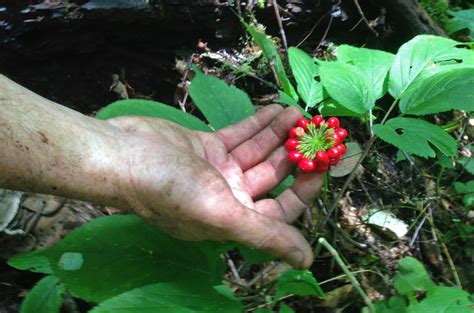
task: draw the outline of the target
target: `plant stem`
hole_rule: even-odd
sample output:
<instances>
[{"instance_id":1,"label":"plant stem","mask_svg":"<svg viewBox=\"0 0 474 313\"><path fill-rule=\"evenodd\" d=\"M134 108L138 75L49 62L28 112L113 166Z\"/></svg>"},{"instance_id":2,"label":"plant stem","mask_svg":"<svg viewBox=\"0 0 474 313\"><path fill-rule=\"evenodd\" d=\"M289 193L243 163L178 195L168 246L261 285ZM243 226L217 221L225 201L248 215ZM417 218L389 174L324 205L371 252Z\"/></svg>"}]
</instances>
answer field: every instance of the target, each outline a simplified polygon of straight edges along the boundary
<instances>
[{"instance_id":1,"label":"plant stem","mask_svg":"<svg viewBox=\"0 0 474 313\"><path fill-rule=\"evenodd\" d=\"M370 312L375 312L373 305L370 299L366 294L353 274L347 267L341 258L338 253L325 239L321 237L318 241L318 244L315 250L315 255L320 252L322 246L324 246L328 251L334 258L336 262L346 275L348 279L352 285L357 291L369 309Z\"/></svg>"}]
</instances>

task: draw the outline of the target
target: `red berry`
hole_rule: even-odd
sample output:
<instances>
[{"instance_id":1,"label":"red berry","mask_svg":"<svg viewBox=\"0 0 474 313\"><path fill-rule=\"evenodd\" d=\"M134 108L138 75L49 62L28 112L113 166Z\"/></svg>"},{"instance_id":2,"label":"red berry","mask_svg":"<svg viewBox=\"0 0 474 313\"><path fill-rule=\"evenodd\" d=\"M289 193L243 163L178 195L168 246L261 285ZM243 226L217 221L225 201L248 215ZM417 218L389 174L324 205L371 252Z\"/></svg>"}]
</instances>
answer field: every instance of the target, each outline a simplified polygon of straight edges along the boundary
<instances>
[{"instance_id":1,"label":"red berry","mask_svg":"<svg viewBox=\"0 0 474 313\"><path fill-rule=\"evenodd\" d=\"M315 162L312 160L306 159L308 158L303 158L300 162L299 160L298 167L304 172L310 172L314 170L316 166L315 167Z\"/></svg>"},{"instance_id":2,"label":"red berry","mask_svg":"<svg viewBox=\"0 0 474 313\"><path fill-rule=\"evenodd\" d=\"M340 127L336 129L335 132L341 139L342 140L343 140L347 137L348 133L347 130L341 127Z\"/></svg>"},{"instance_id":3,"label":"red berry","mask_svg":"<svg viewBox=\"0 0 474 313\"><path fill-rule=\"evenodd\" d=\"M327 123L329 128L333 128L335 129L339 128L340 124L339 119L336 117L330 117L327 121Z\"/></svg>"},{"instance_id":4,"label":"red berry","mask_svg":"<svg viewBox=\"0 0 474 313\"><path fill-rule=\"evenodd\" d=\"M322 116L323 115L315 115L312 119L312 121L310 121L318 127L324 122L324 120Z\"/></svg>"},{"instance_id":5,"label":"red berry","mask_svg":"<svg viewBox=\"0 0 474 313\"><path fill-rule=\"evenodd\" d=\"M289 138L294 138L298 137L296 135L296 131L297 127L292 127L289 131Z\"/></svg>"},{"instance_id":6,"label":"red berry","mask_svg":"<svg viewBox=\"0 0 474 313\"><path fill-rule=\"evenodd\" d=\"M307 119L303 118L300 118L297 122L297 126L303 128L306 132L308 124L310 123Z\"/></svg>"},{"instance_id":7,"label":"red berry","mask_svg":"<svg viewBox=\"0 0 474 313\"><path fill-rule=\"evenodd\" d=\"M296 150L295 150L288 152L288 159L291 163L295 163L296 164L303 159L303 155L300 151Z\"/></svg>"},{"instance_id":8,"label":"red berry","mask_svg":"<svg viewBox=\"0 0 474 313\"><path fill-rule=\"evenodd\" d=\"M315 160L317 164L317 166L321 165L325 165L329 164L329 158L328 153L322 150L318 150L315 157Z\"/></svg>"},{"instance_id":9,"label":"red berry","mask_svg":"<svg viewBox=\"0 0 474 313\"><path fill-rule=\"evenodd\" d=\"M314 170L315 172L319 173L323 173L329 170L329 164L324 164L318 163L320 164L317 164Z\"/></svg>"},{"instance_id":10,"label":"red berry","mask_svg":"<svg viewBox=\"0 0 474 313\"><path fill-rule=\"evenodd\" d=\"M341 143L342 144L339 144L335 147L340 151L340 155L343 155L346 151L346 147L345 145Z\"/></svg>"},{"instance_id":11,"label":"red berry","mask_svg":"<svg viewBox=\"0 0 474 313\"><path fill-rule=\"evenodd\" d=\"M289 151L291 151L296 150L299 144L299 142L298 140L294 138L291 138L287 140L285 144L285 148Z\"/></svg>"},{"instance_id":12,"label":"red berry","mask_svg":"<svg viewBox=\"0 0 474 313\"><path fill-rule=\"evenodd\" d=\"M330 158L330 164L331 166L335 166L339 163L340 159L340 156L338 156L334 158Z\"/></svg>"},{"instance_id":13,"label":"red berry","mask_svg":"<svg viewBox=\"0 0 474 313\"><path fill-rule=\"evenodd\" d=\"M340 157L341 153L340 154L340 150L335 147L331 147L333 148L330 148L327 152L330 160L333 159Z\"/></svg>"},{"instance_id":14,"label":"red berry","mask_svg":"<svg viewBox=\"0 0 474 313\"><path fill-rule=\"evenodd\" d=\"M340 137L335 133L330 134L328 133L327 132L326 137L328 142L330 142L332 139L333 144L333 147L341 143L342 141ZM330 137L331 139L329 139Z\"/></svg>"}]
</instances>

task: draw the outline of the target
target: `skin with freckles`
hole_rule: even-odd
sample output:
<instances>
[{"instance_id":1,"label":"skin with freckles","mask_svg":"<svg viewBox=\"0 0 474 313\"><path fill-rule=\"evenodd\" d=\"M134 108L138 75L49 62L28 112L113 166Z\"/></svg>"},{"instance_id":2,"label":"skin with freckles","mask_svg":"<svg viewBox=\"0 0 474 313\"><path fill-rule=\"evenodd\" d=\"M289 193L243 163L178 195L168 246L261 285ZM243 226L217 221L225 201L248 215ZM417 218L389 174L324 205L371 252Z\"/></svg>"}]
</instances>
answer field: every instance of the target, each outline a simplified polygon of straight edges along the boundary
<instances>
[{"instance_id":1,"label":"skin with freckles","mask_svg":"<svg viewBox=\"0 0 474 313\"><path fill-rule=\"evenodd\" d=\"M100 121L87 117L33 94L0 75L0 143L7 148L0 151L0 171L5 174L0 177L0 187L61 195L131 210L176 237L187 240L236 240L282 258L297 268L309 268L313 259L311 248L299 231L290 225L314 199L322 184L322 175L314 173L300 175L292 186L275 199L264 198L266 194L277 185L290 173L291 165L287 159L287 152L280 146L286 139L289 130L302 114L295 108L284 109L277 105L266 106L248 119L213 133L192 131L165 120L141 117L123 117L105 121Z\"/></svg>"}]
</instances>

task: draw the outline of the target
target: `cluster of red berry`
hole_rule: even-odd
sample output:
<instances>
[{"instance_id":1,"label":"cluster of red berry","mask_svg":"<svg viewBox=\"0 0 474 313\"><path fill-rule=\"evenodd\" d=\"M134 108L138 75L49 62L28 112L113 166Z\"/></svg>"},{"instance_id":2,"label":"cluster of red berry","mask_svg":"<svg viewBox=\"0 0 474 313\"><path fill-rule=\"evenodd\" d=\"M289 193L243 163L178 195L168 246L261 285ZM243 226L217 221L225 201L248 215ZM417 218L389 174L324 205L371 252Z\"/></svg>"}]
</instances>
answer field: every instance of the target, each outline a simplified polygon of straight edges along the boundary
<instances>
[{"instance_id":1,"label":"cluster of red berry","mask_svg":"<svg viewBox=\"0 0 474 313\"><path fill-rule=\"evenodd\" d=\"M346 138L348 134L346 129L340 127L339 119L335 117L330 117L326 122L321 115L316 115L310 120L302 118L297 121L297 125L289 130L289 138L284 145L288 151L288 158L290 162L297 164L300 169L304 172L310 172L314 171L320 173L328 171L330 166L334 166L338 164L342 155L346 152L346 148L342 141Z\"/></svg>"}]
</instances>

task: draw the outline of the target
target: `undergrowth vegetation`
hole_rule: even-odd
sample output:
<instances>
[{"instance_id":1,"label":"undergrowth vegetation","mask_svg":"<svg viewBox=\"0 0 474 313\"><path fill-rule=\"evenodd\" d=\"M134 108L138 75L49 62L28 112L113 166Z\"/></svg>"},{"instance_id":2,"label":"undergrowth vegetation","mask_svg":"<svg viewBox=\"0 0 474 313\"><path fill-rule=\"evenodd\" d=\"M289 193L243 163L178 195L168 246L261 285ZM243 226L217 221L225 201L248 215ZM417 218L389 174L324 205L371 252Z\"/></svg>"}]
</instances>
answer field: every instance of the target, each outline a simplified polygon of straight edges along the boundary
<instances>
[{"instance_id":1,"label":"undergrowth vegetation","mask_svg":"<svg viewBox=\"0 0 474 313\"><path fill-rule=\"evenodd\" d=\"M316 58L295 47L288 48L286 61L272 39L251 25L243 23L275 76L279 97L277 102L300 109L308 117L319 113L325 116L339 116L349 133L347 151L340 164L330 170L318 201L297 224L315 249L316 261L311 270L292 270L267 255L233 242L188 242L175 239L134 216L110 216L97 219L72 232L52 248L30 252L10 259L9 264L19 269L42 273L46 275L28 294L21 309L25 313L59 312L64 293L96 304L91 313L118 312L321 312L322 308L349 308L355 312L471 312L474 302L468 291L473 289L472 268L465 266L474 256L472 215L474 200L474 165L471 158L472 118L469 114L474 110L474 53L472 45L445 38L425 35L418 36L402 45L396 54L378 50L341 45L325 58ZM139 115L163 118L194 130L213 132L255 114L255 109L247 93L193 67L194 77L188 92L205 120L162 103L132 99L112 103L97 114L97 118L105 119L126 115ZM296 179L291 175L271 193L275 197ZM271 271L276 278L268 278Z\"/></svg>"}]
</instances>

